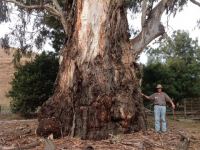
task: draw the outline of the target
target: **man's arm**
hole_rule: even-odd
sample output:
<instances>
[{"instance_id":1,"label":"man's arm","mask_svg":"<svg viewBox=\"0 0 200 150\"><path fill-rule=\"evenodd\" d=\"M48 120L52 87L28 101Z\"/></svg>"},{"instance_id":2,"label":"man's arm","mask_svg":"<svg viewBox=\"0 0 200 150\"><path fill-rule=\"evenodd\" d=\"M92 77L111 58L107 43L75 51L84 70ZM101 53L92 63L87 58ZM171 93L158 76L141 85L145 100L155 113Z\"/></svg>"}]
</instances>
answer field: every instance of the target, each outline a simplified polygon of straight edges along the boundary
<instances>
[{"instance_id":1,"label":"man's arm","mask_svg":"<svg viewBox=\"0 0 200 150\"><path fill-rule=\"evenodd\" d=\"M173 109L175 109L175 105L172 100L170 102L172 106Z\"/></svg>"},{"instance_id":2,"label":"man's arm","mask_svg":"<svg viewBox=\"0 0 200 150\"><path fill-rule=\"evenodd\" d=\"M151 100L150 96L144 95L146 94L141 93L142 96L149 100Z\"/></svg>"},{"instance_id":3,"label":"man's arm","mask_svg":"<svg viewBox=\"0 0 200 150\"><path fill-rule=\"evenodd\" d=\"M173 109L175 109L175 105L170 97L165 93L165 95L166 101L170 103Z\"/></svg>"}]
</instances>

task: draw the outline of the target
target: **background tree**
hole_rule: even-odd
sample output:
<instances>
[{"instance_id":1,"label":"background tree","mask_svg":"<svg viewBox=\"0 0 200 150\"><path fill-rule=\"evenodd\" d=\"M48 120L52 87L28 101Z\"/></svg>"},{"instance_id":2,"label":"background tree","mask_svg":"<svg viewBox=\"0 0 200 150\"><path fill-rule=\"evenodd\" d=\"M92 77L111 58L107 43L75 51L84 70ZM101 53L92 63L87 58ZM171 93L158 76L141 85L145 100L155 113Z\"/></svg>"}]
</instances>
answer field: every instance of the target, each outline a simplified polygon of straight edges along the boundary
<instances>
[{"instance_id":1,"label":"background tree","mask_svg":"<svg viewBox=\"0 0 200 150\"><path fill-rule=\"evenodd\" d=\"M148 53L151 59L148 64L144 68L143 87L144 91L149 94L153 94L156 84L161 83L166 88L164 88L170 96L174 98L176 101L180 101L184 98L200 97L200 89L200 67L199 69L200 61L200 47L198 44L198 40L192 40L187 32L181 31L175 31L171 38L161 42L158 48L153 49L152 47Z\"/></svg>"},{"instance_id":2,"label":"background tree","mask_svg":"<svg viewBox=\"0 0 200 150\"><path fill-rule=\"evenodd\" d=\"M35 60L33 62L29 62L22 66L18 67L14 75L14 77L11 83L12 87L12 88L9 92L8 96L11 97L11 108L12 112L17 113L19 113L25 116L27 116L36 111L37 108L43 104L53 93L53 86L57 75L58 69L58 59L57 59L55 54L53 53L48 53L43 52L42 54L36 56Z\"/></svg>"},{"instance_id":3,"label":"background tree","mask_svg":"<svg viewBox=\"0 0 200 150\"><path fill-rule=\"evenodd\" d=\"M39 135L46 136L53 133L56 138L62 134L74 136L79 136L85 139L100 139L107 138L109 134L122 133L132 130L137 131L145 128L145 117L139 87L139 80L137 75L138 69L136 62L139 55L148 44L157 37L165 33L164 27L160 21L162 15L165 11L174 13L188 1L168 0L153 1L125 0L53 0L48 1L38 0L27 0L22 2L21 0L2 0L5 2L11 2L26 10L36 10L54 16L62 25L65 36L65 40L64 45L61 51L62 58L56 82L56 87L53 96L43 105L39 114L39 126L37 132ZM141 21L142 30L132 39L129 39L127 16L127 9L130 8L134 13L139 11L142 12ZM7 5L3 3L2 6Z\"/></svg>"}]
</instances>

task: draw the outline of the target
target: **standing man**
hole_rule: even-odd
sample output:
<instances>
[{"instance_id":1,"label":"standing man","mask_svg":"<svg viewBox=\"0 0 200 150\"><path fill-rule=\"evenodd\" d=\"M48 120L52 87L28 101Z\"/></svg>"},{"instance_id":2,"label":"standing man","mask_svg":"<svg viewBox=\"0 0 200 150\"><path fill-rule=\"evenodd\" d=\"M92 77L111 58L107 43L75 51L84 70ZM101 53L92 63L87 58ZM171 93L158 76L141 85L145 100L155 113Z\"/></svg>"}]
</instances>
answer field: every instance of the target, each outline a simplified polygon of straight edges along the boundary
<instances>
[{"instance_id":1,"label":"standing man","mask_svg":"<svg viewBox=\"0 0 200 150\"><path fill-rule=\"evenodd\" d=\"M166 102L172 103L171 104L172 108L175 109L175 106L173 102L169 96L164 92L162 92L163 87L161 86L163 85L158 84L156 87L157 92L151 95L152 96L147 96L142 93L142 97L143 96L147 99L152 100L154 104L154 109L155 125L155 131L158 132L165 132L167 131L166 120ZM161 123L162 121L162 129L161 126L160 121Z\"/></svg>"}]
</instances>

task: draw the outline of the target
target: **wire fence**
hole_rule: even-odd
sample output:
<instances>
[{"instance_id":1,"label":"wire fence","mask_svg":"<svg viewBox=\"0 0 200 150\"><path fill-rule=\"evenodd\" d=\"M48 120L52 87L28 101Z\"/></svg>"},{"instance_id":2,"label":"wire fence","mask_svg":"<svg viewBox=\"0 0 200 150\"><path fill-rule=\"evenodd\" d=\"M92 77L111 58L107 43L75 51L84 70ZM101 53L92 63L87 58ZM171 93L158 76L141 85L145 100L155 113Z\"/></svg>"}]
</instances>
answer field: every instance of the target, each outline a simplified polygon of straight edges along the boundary
<instances>
[{"instance_id":1,"label":"wire fence","mask_svg":"<svg viewBox=\"0 0 200 150\"><path fill-rule=\"evenodd\" d=\"M0 114L11 114L12 113L10 107L11 106L1 105L0 106Z\"/></svg>"}]
</instances>

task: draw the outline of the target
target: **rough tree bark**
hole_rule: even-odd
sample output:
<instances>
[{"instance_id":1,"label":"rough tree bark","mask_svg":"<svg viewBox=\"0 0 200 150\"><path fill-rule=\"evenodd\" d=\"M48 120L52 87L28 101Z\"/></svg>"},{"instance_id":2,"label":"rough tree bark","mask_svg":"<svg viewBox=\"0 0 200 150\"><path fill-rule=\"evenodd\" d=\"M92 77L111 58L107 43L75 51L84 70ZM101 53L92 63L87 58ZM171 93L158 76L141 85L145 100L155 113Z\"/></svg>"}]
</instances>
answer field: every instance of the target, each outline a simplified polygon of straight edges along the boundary
<instances>
[{"instance_id":1,"label":"rough tree bark","mask_svg":"<svg viewBox=\"0 0 200 150\"><path fill-rule=\"evenodd\" d=\"M53 96L43 105L38 116L39 124L37 131L37 135L46 136L52 134L56 137L68 135L73 136L78 136L84 139L95 139L97 140L107 138L110 134L125 133L130 131L145 130L146 126L145 115L139 90L139 69L136 61L137 57L142 51L145 46L154 39L164 33L164 28L160 22L160 18L164 11L172 2L172 0L162 0L151 11L148 17L146 13L147 9L146 2L143 2L142 31L135 39L129 41L127 16L127 12L124 6L124 0L71 0L65 5L72 10L65 17L56 0L52 0L55 7L45 6L39 8L50 9L52 13L59 17L63 25L68 38L66 45L62 52L62 60L56 83L56 89ZM6 0L9 1L16 1L14 0ZM55 13L53 9L56 9Z\"/></svg>"},{"instance_id":2,"label":"rough tree bark","mask_svg":"<svg viewBox=\"0 0 200 150\"><path fill-rule=\"evenodd\" d=\"M78 0L76 6L76 10L74 24L74 29L70 36L71 36L63 52L63 58L57 80L56 90L53 96L42 107L39 117L40 124L37 132L41 135L46 136L54 131L44 130L48 125L46 124L59 124L60 126L52 125L56 127L56 131L59 127L64 135L79 136L85 139L100 139L107 138L110 134L123 133L132 130L138 130L145 129L145 119L142 102L139 93L139 85L138 78L136 74L138 70L137 66L134 61L129 56L128 51L130 51L130 44L128 32L128 26L125 7L124 9L122 1L88 0ZM58 136L62 133L56 132L55 136Z\"/></svg>"}]
</instances>

